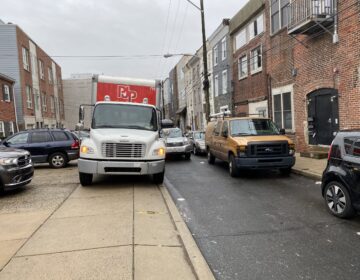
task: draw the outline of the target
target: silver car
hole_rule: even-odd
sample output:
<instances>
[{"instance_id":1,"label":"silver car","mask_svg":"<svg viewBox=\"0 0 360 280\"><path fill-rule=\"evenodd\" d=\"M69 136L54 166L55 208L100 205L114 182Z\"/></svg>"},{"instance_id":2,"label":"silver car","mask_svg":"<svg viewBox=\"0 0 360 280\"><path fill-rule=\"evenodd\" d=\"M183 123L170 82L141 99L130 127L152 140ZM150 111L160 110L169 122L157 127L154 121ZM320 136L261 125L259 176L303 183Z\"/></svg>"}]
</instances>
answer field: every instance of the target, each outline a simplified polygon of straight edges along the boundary
<instances>
[{"instance_id":1,"label":"silver car","mask_svg":"<svg viewBox=\"0 0 360 280\"><path fill-rule=\"evenodd\" d=\"M191 158L192 146L189 140L183 135L182 131L178 128L164 128L161 132L161 136L164 140L166 145L166 154L169 155L184 155L185 159L189 160Z\"/></svg>"},{"instance_id":2,"label":"silver car","mask_svg":"<svg viewBox=\"0 0 360 280\"><path fill-rule=\"evenodd\" d=\"M195 155L197 155L206 153L205 138L205 132L203 131L191 131L188 136L193 147L194 156Z\"/></svg>"}]
</instances>

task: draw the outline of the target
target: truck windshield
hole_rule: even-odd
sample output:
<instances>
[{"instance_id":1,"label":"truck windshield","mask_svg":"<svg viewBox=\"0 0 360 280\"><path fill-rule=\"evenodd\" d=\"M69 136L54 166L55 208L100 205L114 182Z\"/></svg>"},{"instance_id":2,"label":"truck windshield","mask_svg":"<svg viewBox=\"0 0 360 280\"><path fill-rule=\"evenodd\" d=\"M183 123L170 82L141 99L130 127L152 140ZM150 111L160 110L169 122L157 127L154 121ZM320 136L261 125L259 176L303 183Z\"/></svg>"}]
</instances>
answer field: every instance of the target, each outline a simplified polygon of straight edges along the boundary
<instances>
[{"instance_id":1,"label":"truck windshield","mask_svg":"<svg viewBox=\"0 0 360 280\"><path fill-rule=\"evenodd\" d=\"M230 127L231 135L234 136L244 136L265 135L279 135L279 131L275 125L271 120L265 119L240 119L238 120L234 120L230 121Z\"/></svg>"},{"instance_id":2,"label":"truck windshield","mask_svg":"<svg viewBox=\"0 0 360 280\"><path fill-rule=\"evenodd\" d=\"M157 131L157 115L155 109L150 107L130 105L114 104L100 104L95 107L93 116L92 125L92 129L107 128L115 128L136 129L153 131Z\"/></svg>"}]
</instances>

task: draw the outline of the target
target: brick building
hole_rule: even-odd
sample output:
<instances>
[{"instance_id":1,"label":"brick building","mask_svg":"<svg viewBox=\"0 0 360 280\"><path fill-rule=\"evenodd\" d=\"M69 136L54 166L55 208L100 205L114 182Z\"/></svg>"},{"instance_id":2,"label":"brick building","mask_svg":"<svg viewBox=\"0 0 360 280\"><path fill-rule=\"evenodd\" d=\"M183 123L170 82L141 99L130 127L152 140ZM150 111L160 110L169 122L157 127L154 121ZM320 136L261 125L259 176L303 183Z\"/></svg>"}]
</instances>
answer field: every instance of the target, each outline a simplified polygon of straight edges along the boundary
<instances>
[{"instance_id":1,"label":"brick building","mask_svg":"<svg viewBox=\"0 0 360 280\"><path fill-rule=\"evenodd\" d=\"M37 127L62 127L64 122L64 106L62 85L61 72L61 68L18 26L10 23L6 24L0 21L0 72L12 78L16 81L14 87L14 93L16 104L16 111L19 130Z\"/></svg>"},{"instance_id":2,"label":"brick building","mask_svg":"<svg viewBox=\"0 0 360 280\"><path fill-rule=\"evenodd\" d=\"M268 116L268 94L266 64L266 55L263 54L263 51L266 47L269 34L269 30L268 25L265 20L265 0L254 0L248 2L230 21L230 34L233 60L232 65L232 78L234 91L233 98L234 115L238 116L253 115Z\"/></svg>"},{"instance_id":3,"label":"brick building","mask_svg":"<svg viewBox=\"0 0 360 280\"><path fill-rule=\"evenodd\" d=\"M7 76L0 73L0 140L12 134L17 131L16 125L15 106L13 91L13 87L15 82L16 81Z\"/></svg>"},{"instance_id":4,"label":"brick building","mask_svg":"<svg viewBox=\"0 0 360 280\"><path fill-rule=\"evenodd\" d=\"M360 71L360 2L356 0L340 1L319 0L315 1L295 1L267 1L266 9L267 17L271 27L271 33L267 48L267 70L271 83L272 103L271 107L273 119L279 127L283 127L296 139L297 149L304 152L313 149L330 145L334 135L338 130L360 128L360 92L359 87Z\"/></svg>"}]
</instances>

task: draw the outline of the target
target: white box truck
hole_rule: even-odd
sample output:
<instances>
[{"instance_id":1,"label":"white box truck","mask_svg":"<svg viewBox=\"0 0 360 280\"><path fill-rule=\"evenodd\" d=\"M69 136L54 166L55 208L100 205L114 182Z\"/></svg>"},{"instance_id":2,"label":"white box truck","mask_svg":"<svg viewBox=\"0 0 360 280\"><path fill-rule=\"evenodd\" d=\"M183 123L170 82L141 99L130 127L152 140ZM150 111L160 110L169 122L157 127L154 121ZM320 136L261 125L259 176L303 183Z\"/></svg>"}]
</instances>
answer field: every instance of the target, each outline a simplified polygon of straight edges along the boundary
<instances>
[{"instance_id":1,"label":"white box truck","mask_svg":"<svg viewBox=\"0 0 360 280\"><path fill-rule=\"evenodd\" d=\"M159 184L163 182L165 169L165 144L160 137L161 121L159 108L160 100L160 83L155 80L136 79L102 76L93 76L92 104L88 105L92 107L92 117L90 131L90 137L83 140L80 149L80 157L78 161L79 178L82 186L91 185L94 175L100 174L107 175L152 175L154 183ZM80 108L80 123L76 126L80 131L83 126L84 108L83 104Z\"/></svg>"}]
</instances>

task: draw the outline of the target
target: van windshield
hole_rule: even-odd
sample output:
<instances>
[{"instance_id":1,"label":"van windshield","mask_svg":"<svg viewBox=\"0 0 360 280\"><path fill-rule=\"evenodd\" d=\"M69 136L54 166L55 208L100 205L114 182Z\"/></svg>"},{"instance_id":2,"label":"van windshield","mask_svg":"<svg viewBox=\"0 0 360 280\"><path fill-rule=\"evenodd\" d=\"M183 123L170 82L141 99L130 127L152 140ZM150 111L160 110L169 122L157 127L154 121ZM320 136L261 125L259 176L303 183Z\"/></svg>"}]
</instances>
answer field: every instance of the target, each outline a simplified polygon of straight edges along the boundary
<instances>
[{"instance_id":1,"label":"van windshield","mask_svg":"<svg viewBox=\"0 0 360 280\"><path fill-rule=\"evenodd\" d=\"M230 121L230 131L232 136L245 136L266 135L279 135L279 131L275 125L271 120L267 119L240 119L238 120L234 120Z\"/></svg>"},{"instance_id":2,"label":"van windshield","mask_svg":"<svg viewBox=\"0 0 360 280\"><path fill-rule=\"evenodd\" d=\"M95 107L93 115L92 126L93 129L106 128L115 128L136 129L153 131L157 131L157 115L155 109L150 107L142 106L127 105L117 104L100 104Z\"/></svg>"}]
</instances>

